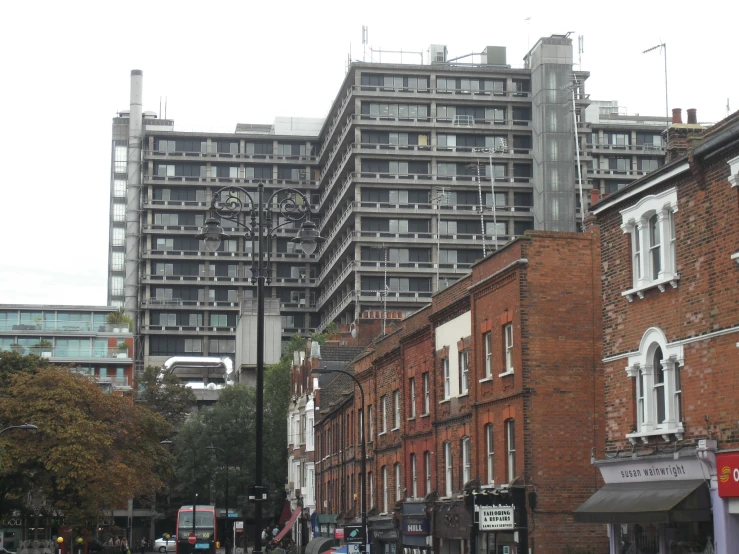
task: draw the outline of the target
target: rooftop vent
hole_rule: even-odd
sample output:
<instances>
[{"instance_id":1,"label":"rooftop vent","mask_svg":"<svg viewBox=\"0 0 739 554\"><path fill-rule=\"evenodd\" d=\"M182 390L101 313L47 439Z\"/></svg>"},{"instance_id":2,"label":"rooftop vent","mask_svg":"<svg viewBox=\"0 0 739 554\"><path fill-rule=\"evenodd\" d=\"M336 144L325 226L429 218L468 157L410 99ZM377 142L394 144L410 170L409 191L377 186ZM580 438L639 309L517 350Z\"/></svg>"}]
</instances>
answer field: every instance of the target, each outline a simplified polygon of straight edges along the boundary
<instances>
[{"instance_id":1,"label":"rooftop vent","mask_svg":"<svg viewBox=\"0 0 739 554\"><path fill-rule=\"evenodd\" d=\"M447 47L444 45L431 45L429 48L429 63L434 64L447 63Z\"/></svg>"}]
</instances>

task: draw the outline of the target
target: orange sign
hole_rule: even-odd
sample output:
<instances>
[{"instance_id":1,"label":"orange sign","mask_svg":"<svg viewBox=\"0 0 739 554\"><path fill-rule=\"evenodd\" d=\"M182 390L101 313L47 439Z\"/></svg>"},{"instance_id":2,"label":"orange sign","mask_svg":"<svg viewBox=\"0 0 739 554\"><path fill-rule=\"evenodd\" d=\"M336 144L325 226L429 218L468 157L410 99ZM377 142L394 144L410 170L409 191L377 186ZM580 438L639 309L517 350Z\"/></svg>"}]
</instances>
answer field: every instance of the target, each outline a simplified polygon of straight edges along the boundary
<instances>
[{"instance_id":1,"label":"orange sign","mask_svg":"<svg viewBox=\"0 0 739 554\"><path fill-rule=\"evenodd\" d=\"M717 467L718 489L720 497L739 497L739 452L732 452L730 453L717 454Z\"/></svg>"}]
</instances>

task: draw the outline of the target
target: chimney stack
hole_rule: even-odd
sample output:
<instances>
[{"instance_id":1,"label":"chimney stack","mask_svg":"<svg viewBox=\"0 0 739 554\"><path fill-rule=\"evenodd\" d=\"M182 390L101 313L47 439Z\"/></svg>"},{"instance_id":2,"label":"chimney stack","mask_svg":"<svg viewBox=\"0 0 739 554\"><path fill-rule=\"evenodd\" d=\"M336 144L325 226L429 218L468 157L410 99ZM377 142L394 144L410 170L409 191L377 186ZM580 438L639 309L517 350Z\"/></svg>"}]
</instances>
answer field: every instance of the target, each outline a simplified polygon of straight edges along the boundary
<instances>
[{"instance_id":1,"label":"chimney stack","mask_svg":"<svg viewBox=\"0 0 739 554\"><path fill-rule=\"evenodd\" d=\"M663 132L663 141L666 145L665 162L668 163L687 154L692 147L695 140L701 136L705 129L697 123L697 111L693 108L687 110L687 124L683 124L681 114L682 110L678 108L672 109L672 122L668 128Z\"/></svg>"}]
</instances>

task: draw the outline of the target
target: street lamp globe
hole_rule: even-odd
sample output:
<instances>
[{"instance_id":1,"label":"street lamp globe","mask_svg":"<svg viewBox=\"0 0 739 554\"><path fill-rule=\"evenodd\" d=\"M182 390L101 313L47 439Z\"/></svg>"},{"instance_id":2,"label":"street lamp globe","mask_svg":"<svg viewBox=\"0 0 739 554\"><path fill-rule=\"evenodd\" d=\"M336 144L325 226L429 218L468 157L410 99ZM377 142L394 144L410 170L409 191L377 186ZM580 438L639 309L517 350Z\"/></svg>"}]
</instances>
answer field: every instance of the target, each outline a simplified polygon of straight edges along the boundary
<instances>
[{"instance_id":1,"label":"street lamp globe","mask_svg":"<svg viewBox=\"0 0 739 554\"><path fill-rule=\"evenodd\" d=\"M291 241L298 244L306 255L312 255L316 250L319 243L325 241L320 235L314 222L307 220L302 223L302 224L296 237Z\"/></svg>"},{"instance_id":2,"label":"street lamp globe","mask_svg":"<svg viewBox=\"0 0 739 554\"><path fill-rule=\"evenodd\" d=\"M230 238L223 230L218 220L218 219L212 217L205 220L205 224L200 233L194 237L200 240L203 240L206 248L209 252L216 252L220 246L223 239Z\"/></svg>"}]
</instances>

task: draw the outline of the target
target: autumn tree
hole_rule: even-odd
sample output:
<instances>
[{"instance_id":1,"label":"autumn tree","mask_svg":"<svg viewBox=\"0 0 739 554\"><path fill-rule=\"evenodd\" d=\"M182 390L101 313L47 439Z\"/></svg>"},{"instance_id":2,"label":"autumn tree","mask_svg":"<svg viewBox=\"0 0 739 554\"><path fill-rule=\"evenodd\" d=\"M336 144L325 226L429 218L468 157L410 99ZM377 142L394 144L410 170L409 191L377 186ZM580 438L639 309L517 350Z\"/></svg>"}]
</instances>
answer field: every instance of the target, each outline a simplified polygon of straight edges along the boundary
<instances>
[{"instance_id":1,"label":"autumn tree","mask_svg":"<svg viewBox=\"0 0 739 554\"><path fill-rule=\"evenodd\" d=\"M1 436L0 443L3 464L0 470L0 500L20 496L30 488L42 491L48 505L53 511L64 514L66 524L80 524L94 520L103 507L123 506L128 498L152 495L162 484L161 476L167 472L167 454L159 442L170 433L170 426L160 415L132 402L130 398L105 393L90 379L67 368L49 366L16 371L10 375L8 385L0 391L0 422L28 421L38 426L37 432Z\"/></svg>"}]
</instances>

